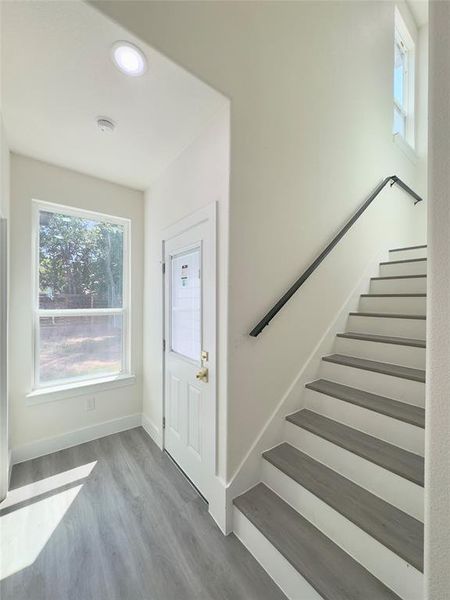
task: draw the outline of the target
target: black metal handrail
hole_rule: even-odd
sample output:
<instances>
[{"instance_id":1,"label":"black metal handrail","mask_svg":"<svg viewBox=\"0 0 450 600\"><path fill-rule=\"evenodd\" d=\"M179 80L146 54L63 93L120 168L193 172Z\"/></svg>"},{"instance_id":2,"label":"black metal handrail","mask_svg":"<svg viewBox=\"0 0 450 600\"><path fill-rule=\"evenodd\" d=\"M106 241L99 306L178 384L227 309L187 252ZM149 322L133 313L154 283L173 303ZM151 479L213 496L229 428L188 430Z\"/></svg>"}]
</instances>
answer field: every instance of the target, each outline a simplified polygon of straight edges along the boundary
<instances>
[{"instance_id":1,"label":"black metal handrail","mask_svg":"<svg viewBox=\"0 0 450 600\"><path fill-rule=\"evenodd\" d=\"M423 199L407 185L398 176L394 175L386 178L379 184L367 199L342 228L322 252L295 282L273 307L259 322L250 332L250 336L257 337L273 318L283 307L304 283L316 269L352 226L389 182L392 187L395 183L415 199L414 206Z\"/></svg>"}]
</instances>

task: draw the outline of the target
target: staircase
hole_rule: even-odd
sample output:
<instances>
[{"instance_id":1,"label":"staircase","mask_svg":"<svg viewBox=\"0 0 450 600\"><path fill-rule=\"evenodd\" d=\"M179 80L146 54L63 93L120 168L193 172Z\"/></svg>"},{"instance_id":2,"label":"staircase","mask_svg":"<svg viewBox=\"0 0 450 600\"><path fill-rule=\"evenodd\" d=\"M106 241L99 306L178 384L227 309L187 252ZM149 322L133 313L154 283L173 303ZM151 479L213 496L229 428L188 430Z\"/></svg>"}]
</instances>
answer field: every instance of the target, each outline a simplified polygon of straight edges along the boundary
<instances>
[{"instance_id":1,"label":"staircase","mask_svg":"<svg viewBox=\"0 0 450 600\"><path fill-rule=\"evenodd\" d=\"M426 291L426 246L390 250L390 261L381 263L379 276L370 280L370 293L360 296L359 312L349 313L346 332L336 335L334 353L322 359L318 379L305 386L305 408L286 417L283 443L262 454L262 482L234 500L234 531L291 600L423 600L423 545Z\"/></svg>"}]
</instances>

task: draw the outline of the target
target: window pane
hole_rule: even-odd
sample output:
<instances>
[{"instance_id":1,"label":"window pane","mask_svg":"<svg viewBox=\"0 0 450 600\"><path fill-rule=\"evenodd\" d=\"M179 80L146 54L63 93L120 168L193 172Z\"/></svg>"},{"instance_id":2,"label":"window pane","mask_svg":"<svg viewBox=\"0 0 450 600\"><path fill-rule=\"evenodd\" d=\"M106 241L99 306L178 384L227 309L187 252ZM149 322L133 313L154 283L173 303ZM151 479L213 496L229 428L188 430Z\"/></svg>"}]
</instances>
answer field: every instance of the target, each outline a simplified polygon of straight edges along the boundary
<instances>
[{"instance_id":1,"label":"window pane","mask_svg":"<svg viewBox=\"0 0 450 600\"><path fill-rule=\"evenodd\" d=\"M39 308L45 309L114 308L122 308L123 282L123 256L124 226L40 210L39 229Z\"/></svg>"},{"instance_id":2,"label":"window pane","mask_svg":"<svg viewBox=\"0 0 450 600\"><path fill-rule=\"evenodd\" d=\"M393 130L394 134L398 133L403 137L405 137L406 121L406 117L399 111L397 107L394 107L394 125Z\"/></svg>"},{"instance_id":3,"label":"window pane","mask_svg":"<svg viewBox=\"0 0 450 600\"><path fill-rule=\"evenodd\" d=\"M122 315L104 315L100 316L64 317L40 317L40 337L39 370L41 383L49 382L56 383L60 380L102 376L117 373L122 370Z\"/></svg>"},{"instance_id":4,"label":"window pane","mask_svg":"<svg viewBox=\"0 0 450 600\"><path fill-rule=\"evenodd\" d=\"M399 43L395 43L395 48L394 78L394 100L400 107L404 107L405 97L405 81L406 59L406 55Z\"/></svg>"},{"instance_id":5,"label":"window pane","mask_svg":"<svg viewBox=\"0 0 450 600\"><path fill-rule=\"evenodd\" d=\"M201 252L199 247L189 252L173 257L171 261L171 350L199 362L201 350L201 282L200 268Z\"/></svg>"}]
</instances>

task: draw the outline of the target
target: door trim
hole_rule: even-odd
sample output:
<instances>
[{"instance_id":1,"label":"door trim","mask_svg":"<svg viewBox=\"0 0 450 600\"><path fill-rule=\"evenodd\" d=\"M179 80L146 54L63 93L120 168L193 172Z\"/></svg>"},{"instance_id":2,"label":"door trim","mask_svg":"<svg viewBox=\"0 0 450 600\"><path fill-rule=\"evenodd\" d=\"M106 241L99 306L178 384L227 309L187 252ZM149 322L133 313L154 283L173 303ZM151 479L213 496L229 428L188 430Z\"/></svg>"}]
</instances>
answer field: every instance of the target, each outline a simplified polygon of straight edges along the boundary
<instances>
[{"instance_id":1,"label":"door trim","mask_svg":"<svg viewBox=\"0 0 450 600\"><path fill-rule=\"evenodd\" d=\"M162 339L161 343L162 361L162 416L164 424L166 415L166 400L165 379L166 371L164 342L168 343L167 337L168 333L165 329L165 311L166 307L165 286L165 277L168 269L164 269L165 249L166 242L192 228L205 222L209 224L211 239L211 246L208 250L210 254L213 271L213 278L214 284L209 291L209 301L212 308L213 336L213 342L208 350L210 358L209 379L214 418L211 424L213 429L212 434L214 439L212 463L214 467L212 472L208 474L209 484L207 501L209 501L214 489L214 479L217 473L218 461L217 417L218 413L217 400L217 371L218 367L217 354L217 286L218 282L217 273L217 203L213 202L179 220L162 230L161 258L162 296ZM165 430L163 425L161 438L162 448L165 451Z\"/></svg>"}]
</instances>

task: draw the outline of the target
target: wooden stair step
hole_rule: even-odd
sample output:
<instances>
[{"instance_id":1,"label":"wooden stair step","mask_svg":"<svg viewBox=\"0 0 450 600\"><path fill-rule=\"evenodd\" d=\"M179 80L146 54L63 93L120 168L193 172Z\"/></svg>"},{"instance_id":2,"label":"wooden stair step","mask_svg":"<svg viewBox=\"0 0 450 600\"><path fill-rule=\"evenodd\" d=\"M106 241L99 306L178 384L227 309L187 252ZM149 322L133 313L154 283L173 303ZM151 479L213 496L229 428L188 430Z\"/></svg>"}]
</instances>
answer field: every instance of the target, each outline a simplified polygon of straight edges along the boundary
<instances>
[{"instance_id":1,"label":"wooden stair step","mask_svg":"<svg viewBox=\"0 0 450 600\"><path fill-rule=\"evenodd\" d=\"M400 600L398 596L388 588L284 501L276 494L260 483L234 500L234 504L242 513L268 540L282 555L309 583L325 600Z\"/></svg>"},{"instance_id":2,"label":"wooden stair step","mask_svg":"<svg viewBox=\"0 0 450 600\"><path fill-rule=\"evenodd\" d=\"M332 354L322 358L323 361L341 365L369 371L424 383L425 383L425 371L421 369L417 369L409 367L365 359L346 355Z\"/></svg>"},{"instance_id":3,"label":"wooden stair step","mask_svg":"<svg viewBox=\"0 0 450 600\"><path fill-rule=\"evenodd\" d=\"M419 274L417 275L400 275L382 276L372 277L371 280L385 280L404 279L421 278L425 278L428 276L425 274Z\"/></svg>"},{"instance_id":4,"label":"wooden stair step","mask_svg":"<svg viewBox=\"0 0 450 600\"><path fill-rule=\"evenodd\" d=\"M420 456L383 441L379 439L337 422L307 409L303 409L286 417L287 421L312 433L330 442L402 477L422 487L424 486L424 459Z\"/></svg>"},{"instance_id":5,"label":"wooden stair step","mask_svg":"<svg viewBox=\"0 0 450 600\"><path fill-rule=\"evenodd\" d=\"M423 524L417 520L302 452L287 443L282 444L264 453L263 457L281 471L349 520L418 570L423 571Z\"/></svg>"},{"instance_id":6,"label":"wooden stair step","mask_svg":"<svg viewBox=\"0 0 450 600\"><path fill-rule=\"evenodd\" d=\"M361 297L366 298L381 298L379 297L388 298L404 298L419 297L421 298L426 297L426 293L371 293L366 294L361 294Z\"/></svg>"},{"instance_id":7,"label":"wooden stair step","mask_svg":"<svg viewBox=\"0 0 450 600\"><path fill-rule=\"evenodd\" d=\"M342 333L338 333L336 337L366 341L400 345L422 348L426 348L426 341L418 339L397 337L393 336L387 336L375 334L352 332L346 332Z\"/></svg>"},{"instance_id":8,"label":"wooden stair step","mask_svg":"<svg viewBox=\"0 0 450 600\"><path fill-rule=\"evenodd\" d=\"M427 261L427 258L414 258L410 259L406 259L390 261L385 261L380 263L380 265L389 265L407 263L418 262L422 262Z\"/></svg>"},{"instance_id":9,"label":"wooden stair step","mask_svg":"<svg viewBox=\"0 0 450 600\"><path fill-rule=\"evenodd\" d=\"M321 379L308 383L305 387L312 390L387 416L395 419L421 428L425 428L425 409L417 406L398 401L362 390L334 382L323 379Z\"/></svg>"},{"instance_id":10,"label":"wooden stair step","mask_svg":"<svg viewBox=\"0 0 450 600\"><path fill-rule=\"evenodd\" d=\"M426 320L426 315L420 315L399 313L394 314L388 313L364 312L357 311L359 312L350 312L349 314L350 316L363 317L388 318L406 319L421 320Z\"/></svg>"},{"instance_id":11,"label":"wooden stair step","mask_svg":"<svg viewBox=\"0 0 450 600\"><path fill-rule=\"evenodd\" d=\"M416 246L406 247L402 248L398 248L390 249L389 252L396 252L412 250L425 249L427 248L427 245L418 245Z\"/></svg>"}]
</instances>

